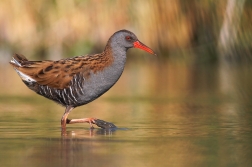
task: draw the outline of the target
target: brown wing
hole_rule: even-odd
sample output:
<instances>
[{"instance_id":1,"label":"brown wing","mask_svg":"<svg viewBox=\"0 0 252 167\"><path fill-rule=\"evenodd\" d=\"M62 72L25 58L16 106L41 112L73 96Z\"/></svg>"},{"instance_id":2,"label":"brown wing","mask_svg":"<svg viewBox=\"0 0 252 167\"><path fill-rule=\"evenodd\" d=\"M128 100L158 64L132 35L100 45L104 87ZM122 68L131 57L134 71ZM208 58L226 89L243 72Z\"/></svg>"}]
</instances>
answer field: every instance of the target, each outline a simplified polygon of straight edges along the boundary
<instances>
[{"instance_id":1,"label":"brown wing","mask_svg":"<svg viewBox=\"0 0 252 167\"><path fill-rule=\"evenodd\" d=\"M23 73L29 76L35 80L36 80L38 84L43 85L47 85L47 86L59 89L63 89L69 86L72 79L75 74L82 72L83 72L88 69L86 67L84 68L85 64L87 63L83 57L77 57L69 59L64 59L57 61L29 61L20 67L14 67L16 68Z\"/></svg>"},{"instance_id":2,"label":"brown wing","mask_svg":"<svg viewBox=\"0 0 252 167\"><path fill-rule=\"evenodd\" d=\"M74 57L75 58L64 59L57 61L49 61L51 60L43 61L28 61L24 56L15 54L13 57L15 61L10 63L18 70L34 79L38 84L42 85L46 85L53 88L59 89L63 89L69 87L74 75L79 74L83 75L83 77L88 78L91 72L95 73L102 70L106 67L110 65L114 60L109 48L100 54L91 55Z\"/></svg>"}]
</instances>

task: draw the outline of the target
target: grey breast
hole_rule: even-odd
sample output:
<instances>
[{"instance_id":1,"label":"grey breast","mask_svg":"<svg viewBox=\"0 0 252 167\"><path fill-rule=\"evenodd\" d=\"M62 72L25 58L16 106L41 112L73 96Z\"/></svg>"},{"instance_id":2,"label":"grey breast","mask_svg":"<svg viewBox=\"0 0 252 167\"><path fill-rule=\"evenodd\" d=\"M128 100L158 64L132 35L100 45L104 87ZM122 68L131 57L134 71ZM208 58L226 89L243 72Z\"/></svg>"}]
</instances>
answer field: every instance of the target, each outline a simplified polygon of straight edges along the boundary
<instances>
[{"instance_id":1,"label":"grey breast","mask_svg":"<svg viewBox=\"0 0 252 167\"><path fill-rule=\"evenodd\" d=\"M82 102L82 104L85 104L94 100L103 94L107 91L117 82L121 75L124 69L125 64L126 60L126 55L121 55L123 56L118 57L117 56L112 64L101 71L99 71L95 73L91 73L90 77L86 79L84 79L83 91L83 95L81 97L80 95L78 100Z\"/></svg>"}]
</instances>

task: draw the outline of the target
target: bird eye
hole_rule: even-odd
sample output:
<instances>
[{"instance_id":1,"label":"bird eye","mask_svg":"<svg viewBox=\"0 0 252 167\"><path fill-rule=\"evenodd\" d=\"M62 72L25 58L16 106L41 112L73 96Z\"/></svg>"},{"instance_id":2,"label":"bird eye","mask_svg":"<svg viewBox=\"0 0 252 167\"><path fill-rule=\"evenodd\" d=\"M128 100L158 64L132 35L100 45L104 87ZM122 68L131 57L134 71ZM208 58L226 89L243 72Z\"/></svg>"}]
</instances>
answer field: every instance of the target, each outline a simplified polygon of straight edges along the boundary
<instances>
[{"instance_id":1,"label":"bird eye","mask_svg":"<svg viewBox=\"0 0 252 167\"><path fill-rule=\"evenodd\" d=\"M128 41L132 40L132 37L128 36L127 36L124 38Z\"/></svg>"}]
</instances>

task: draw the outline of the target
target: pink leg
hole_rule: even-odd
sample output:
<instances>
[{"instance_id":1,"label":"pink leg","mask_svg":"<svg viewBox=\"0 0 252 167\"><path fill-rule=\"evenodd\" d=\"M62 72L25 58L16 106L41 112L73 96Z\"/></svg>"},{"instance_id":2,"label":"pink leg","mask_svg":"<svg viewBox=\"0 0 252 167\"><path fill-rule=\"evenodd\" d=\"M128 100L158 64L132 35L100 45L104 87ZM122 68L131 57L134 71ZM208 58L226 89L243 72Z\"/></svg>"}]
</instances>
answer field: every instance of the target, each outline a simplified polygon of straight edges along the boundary
<instances>
[{"instance_id":1,"label":"pink leg","mask_svg":"<svg viewBox=\"0 0 252 167\"><path fill-rule=\"evenodd\" d=\"M90 127L90 128L94 128L92 124L93 124L97 123L95 122L96 118L83 118L79 119L67 119L66 123L68 124L79 123L89 123Z\"/></svg>"},{"instance_id":2,"label":"pink leg","mask_svg":"<svg viewBox=\"0 0 252 167\"><path fill-rule=\"evenodd\" d=\"M68 119L68 116L70 112L75 108L71 106L67 106L65 110L65 112L63 116L62 115L61 123L62 133L63 135L66 134L66 124L81 123L89 123L91 129L93 129L94 128L92 124L96 124L99 128L100 127L104 129L115 128L117 127L112 123L104 121L99 119L93 118L89 118L73 119Z\"/></svg>"},{"instance_id":3,"label":"pink leg","mask_svg":"<svg viewBox=\"0 0 252 167\"><path fill-rule=\"evenodd\" d=\"M66 131L64 130L66 130L66 126L67 118L69 114L71 111L72 109L73 111L74 107L68 106L67 106L65 110L65 112L62 117L61 120L61 126L62 130Z\"/></svg>"}]
</instances>

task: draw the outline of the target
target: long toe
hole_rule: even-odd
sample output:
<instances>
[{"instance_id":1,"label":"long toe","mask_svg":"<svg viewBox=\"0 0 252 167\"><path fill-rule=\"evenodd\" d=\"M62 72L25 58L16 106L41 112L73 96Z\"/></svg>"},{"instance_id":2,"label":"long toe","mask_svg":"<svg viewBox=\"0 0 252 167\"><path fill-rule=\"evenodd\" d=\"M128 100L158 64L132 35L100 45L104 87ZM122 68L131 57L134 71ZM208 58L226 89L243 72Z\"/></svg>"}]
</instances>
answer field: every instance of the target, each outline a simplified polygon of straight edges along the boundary
<instances>
[{"instance_id":1,"label":"long toe","mask_svg":"<svg viewBox=\"0 0 252 167\"><path fill-rule=\"evenodd\" d=\"M110 129L117 128L113 123L107 122L103 120L97 119L96 118L95 123L98 127L100 127L104 129Z\"/></svg>"}]
</instances>

